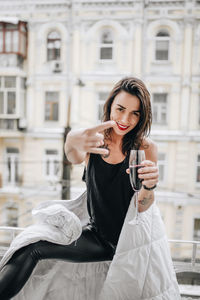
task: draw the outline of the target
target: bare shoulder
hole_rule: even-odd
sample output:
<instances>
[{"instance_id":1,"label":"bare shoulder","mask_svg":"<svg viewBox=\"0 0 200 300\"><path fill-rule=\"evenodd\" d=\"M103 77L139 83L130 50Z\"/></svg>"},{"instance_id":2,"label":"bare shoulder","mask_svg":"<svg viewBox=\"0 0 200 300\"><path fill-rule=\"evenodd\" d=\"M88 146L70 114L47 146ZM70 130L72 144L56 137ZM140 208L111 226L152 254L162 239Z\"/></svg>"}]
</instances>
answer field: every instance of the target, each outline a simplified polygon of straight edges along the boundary
<instances>
[{"instance_id":1,"label":"bare shoulder","mask_svg":"<svg viewBox=\"0 0 200 300\"><path fill-rule=\"evenodd\" d=\"M141 147L142 150L150 149L153 150L153 149L155 150L157 149L157 145L153 140L148 137L145 137L142 142Z\"/></svg>"},{"instance_id":2,"label":"bare shoulder","mask_svg":"<svg viewBox=\"0 0 200 300\"><path fill-rule=\"evenodd\" d=\"M157 159L158 154L156 153L158 153L157 144L151 139L147 137L145 139L144 137L141 147L139 148L145 151L145 153L146 159L148 160L155 161L153 162L157 163Z\"/></svg>"}]
</instances>

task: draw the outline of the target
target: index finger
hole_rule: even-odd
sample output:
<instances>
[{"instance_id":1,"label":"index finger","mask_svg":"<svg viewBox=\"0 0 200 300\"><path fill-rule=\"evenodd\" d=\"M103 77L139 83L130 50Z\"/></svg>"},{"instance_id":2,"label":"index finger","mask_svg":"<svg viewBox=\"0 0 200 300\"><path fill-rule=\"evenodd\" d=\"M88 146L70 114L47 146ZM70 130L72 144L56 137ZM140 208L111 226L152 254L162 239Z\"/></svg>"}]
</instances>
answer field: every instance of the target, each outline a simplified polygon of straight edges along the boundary
<instances>
[{"instance_id":1,"label":"index finger","mask_svg":"<svg viewBox=\"0 0 200 300\"><path fill-rule=\"evenodd\" d=\"M114 127L115 123L114 121L108 121L101 123L101 124L91 128L91 131L94 132L94 133L103 131L109 128Z\"/></svg>"}]
</instances>

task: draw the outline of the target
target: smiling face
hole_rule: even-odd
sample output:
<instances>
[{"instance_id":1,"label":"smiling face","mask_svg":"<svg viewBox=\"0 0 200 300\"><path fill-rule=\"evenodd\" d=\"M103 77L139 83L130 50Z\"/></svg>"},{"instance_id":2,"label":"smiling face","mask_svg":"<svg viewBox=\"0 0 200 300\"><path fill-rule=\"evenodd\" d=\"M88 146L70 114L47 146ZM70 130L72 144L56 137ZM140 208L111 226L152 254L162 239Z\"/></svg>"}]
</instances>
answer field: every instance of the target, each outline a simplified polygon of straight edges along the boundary
<instances>
[{"instance_id":1,"label":"smiling face","mask_svg":"<svg viewBox=\"0 0 200 300\"><path fill-rule=\"evenodd\" d=\"M110 119L115 121L116 125L113 129L115 134L119 136L123 136L132 130L138 124L140 117L140 101L138 97L134 95L128 93L124 91L120 91L115 97L111 107Z\"/></svg>"}]
</instances>

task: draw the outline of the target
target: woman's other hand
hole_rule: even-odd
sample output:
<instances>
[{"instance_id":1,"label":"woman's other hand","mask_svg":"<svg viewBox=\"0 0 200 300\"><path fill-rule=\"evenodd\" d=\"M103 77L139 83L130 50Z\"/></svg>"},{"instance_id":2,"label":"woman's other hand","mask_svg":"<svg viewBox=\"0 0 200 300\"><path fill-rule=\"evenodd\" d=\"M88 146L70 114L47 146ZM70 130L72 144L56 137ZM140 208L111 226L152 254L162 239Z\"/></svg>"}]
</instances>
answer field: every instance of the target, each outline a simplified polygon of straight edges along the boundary
<instances>
[{"instance_id":1,"label":"woman's other hand","mask_svg":"<svg viewBox=\"0 0 200 300\"><path fill-rule=\"evenodd\" d=\"M143 185L144 185L149 188L153 187L154 186L158 183L158 179L159 175L158 166L153 162L149 160L146 160L141 163L142 166L143 167L138 169L138 176L141 180ZM126 168L126 173L129 174L130 174L130 172L129 167L127 170Z\"/></svg>"},{"instance_id":2,"label":"woman's other hand","mask_svg":"<svg viewBox=\"0 0 200 300\"><path fill-rule=\"evenodd\" d=\"M146 160L141 163L142 167L139 169L138 170L138 177L142 180L142 184L144 187L144 184L147 188L151 188L154 186L158 183L158 179L159 175L158 166L153 162L149 160Z\"/></svg>"}]
</instances>

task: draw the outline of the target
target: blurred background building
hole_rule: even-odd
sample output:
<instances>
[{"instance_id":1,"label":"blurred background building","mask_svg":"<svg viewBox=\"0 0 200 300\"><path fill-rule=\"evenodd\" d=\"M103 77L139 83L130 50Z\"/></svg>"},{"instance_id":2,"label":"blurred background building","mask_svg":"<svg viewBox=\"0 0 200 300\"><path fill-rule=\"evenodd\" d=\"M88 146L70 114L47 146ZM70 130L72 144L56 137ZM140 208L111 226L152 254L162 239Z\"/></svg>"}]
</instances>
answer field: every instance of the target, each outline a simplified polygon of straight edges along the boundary
<instances>
[{"instance_id":1,"label":"blurred background building","mask_svg":"<svg viewBox=\"0 0 200 300\"><path fill-rule=\"evenodd\" d=\"M51 199L73 198L86 187L81 180L84 165L70 167L64 156L63 151L64 135L70 129L95 125L101 120L103 104L109 92L115 83L123 77L131 75L139 77L145 82L151 93L153 110L153 123L151 136L158 145L159 155L160 182L156 192L156 196L166 227L168 237L172 239L193 240L200 240L200 83L200 0L47 0L0 0L0 182L0 226L26 226L32 223L31 210L38 202ZM177 244L173 249L173 256L187 258L191 253L191 246ZM6 244L6 234L1 239L1 244Z\"/></svg>"}]
</instances>

